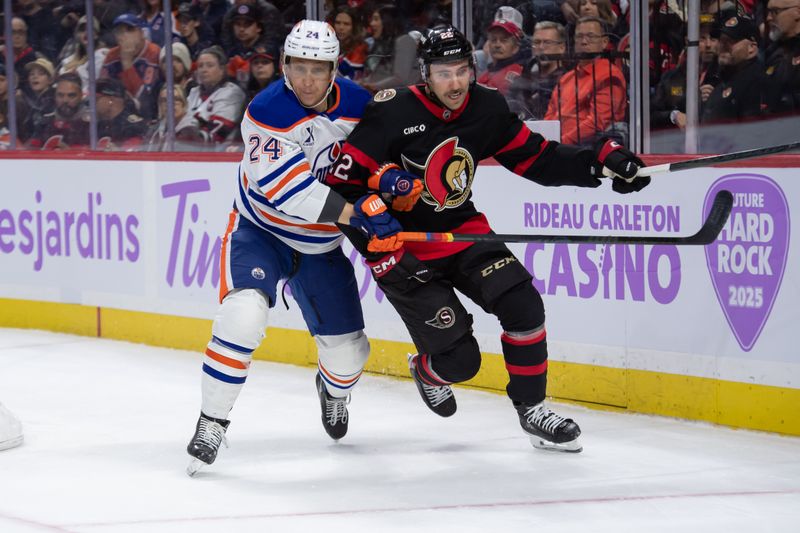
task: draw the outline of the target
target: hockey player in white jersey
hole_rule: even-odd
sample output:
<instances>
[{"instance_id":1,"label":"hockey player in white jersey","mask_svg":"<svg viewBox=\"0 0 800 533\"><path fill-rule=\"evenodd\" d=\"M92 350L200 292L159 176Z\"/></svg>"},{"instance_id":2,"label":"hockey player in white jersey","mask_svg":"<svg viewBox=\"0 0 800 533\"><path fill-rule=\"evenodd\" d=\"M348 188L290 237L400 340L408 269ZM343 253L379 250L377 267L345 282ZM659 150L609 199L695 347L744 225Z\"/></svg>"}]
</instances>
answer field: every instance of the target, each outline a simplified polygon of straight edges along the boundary
<instances>
[{"instance_id":1,"label":"hockey player in white jersey","mask_svg":"<svg viewBox=\"0 0 800 533\"><path fill-rule=\"evenodd\" d=\"M16 417L0 402L0 450L8 449L17 446L22 443L23 439L22 425Z\"/></svg>"},{"instance_id":2,"label":"hockey player in white jersey","mask_svg":"<svg viewBox=\"0 0 800 533\"><path fill-rule=\"evenodd\" d=\"M348 429L348 396L360 377L369 352L358 291L352 265L340 248L342 236L334 223L349 223L354 209L342 197L320 181L339 154L340 146L358 121L371 95L349 80L335 77L339 46L333 29L324 22L305 20L295 25L285 41L282 63L284 78L274 82L255 97L246 110L241 127L245 148L238 175L238 192L222 244L219 306L203 361L201 414L187 450L193 459L187 471L191 476L205 464L213 464L229 423L228 416L247 376L252 354L264 338L270 310L276 303L278 282L285 279L318 346L318 370L316 384L321 406L323 426L332 439L341 439Z\"/></svg>"}]
</instances>

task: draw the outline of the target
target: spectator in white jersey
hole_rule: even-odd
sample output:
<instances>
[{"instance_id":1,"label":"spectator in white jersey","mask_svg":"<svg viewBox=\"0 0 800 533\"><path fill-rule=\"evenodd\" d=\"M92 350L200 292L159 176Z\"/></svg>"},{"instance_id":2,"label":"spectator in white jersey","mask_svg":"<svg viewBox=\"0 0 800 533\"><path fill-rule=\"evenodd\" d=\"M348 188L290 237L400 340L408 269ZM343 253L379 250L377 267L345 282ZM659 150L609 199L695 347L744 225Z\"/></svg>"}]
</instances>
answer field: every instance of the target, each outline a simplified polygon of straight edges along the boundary
<instances>
[{"instance_id":1,"label":"spectator in white jersey","mask_svg":"<svg viewBox=\"0 0 800 533\"><path fill-rule=\"evenodd\" d=\"M220 46L213 46L202 51L198 56L196 70L198 85L189 92L188 101L189 109L187 115L181 120L180 129L189 125L195 126L200 130L207 142L221 145L231 137L241 119L245 100L245 93L237 84L228 81L225 68L227 60L225 53Z\"/></svg>"},{"instance_id":2,"label":"spectator in white jersey","mask_svg":"<svg viewBox=\"0 0 800 533\"><path fill-rule=\"evenodd\" d=\"M250 102L241 125L245 148L237 176L237 193L222 247L219 306L203 361L201 413L187 451L193 458L186 472L193 476L201 466L213 463L230 422L228 417L248 374L253 353L263 340L270 310L277 302L279 281L289 288L318 347L318 372L315 378L324 429L335 441L345 436L348 429L348 399L361 375L369 353L359 295L352 265L339 246L343 237L334 223L349 224L355 215L352 205L317 178L326 174L340 152L340 146L361 117L370 95L350 80L336 76L339 48L333 27L323 22L304 20L296 24L285 40L282 64L285 77L272 83ZM384 182L408 194L422 191L419 179L415 190L407 174L398 171L386 174Z\"/></svg>"}]
</instances>

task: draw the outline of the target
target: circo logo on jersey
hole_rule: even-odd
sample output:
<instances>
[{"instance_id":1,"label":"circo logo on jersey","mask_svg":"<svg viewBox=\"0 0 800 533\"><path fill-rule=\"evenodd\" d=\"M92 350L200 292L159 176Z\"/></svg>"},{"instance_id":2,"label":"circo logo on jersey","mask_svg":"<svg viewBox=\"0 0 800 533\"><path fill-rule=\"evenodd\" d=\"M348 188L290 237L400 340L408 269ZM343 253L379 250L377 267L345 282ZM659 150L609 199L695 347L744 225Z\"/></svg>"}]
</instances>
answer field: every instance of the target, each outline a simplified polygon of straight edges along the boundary
<instances>
[{"instance_id":1,"label":"circo logo on jersey","mask_svg":"<svg viewBox=\"0 0 800 533\"><path fill-rule=\"evenodd\" d=\"M724 314L742 351L750 351L764 328L780 288L787 260L790 236L790 222L788 204L784 193L772 179L764 175L748 173L724 175L712 185L705 198L704 213L709 212L715 194L722 189L730 190L734 196L734 203L729 220L714 243L705 247L706 260L713 285Z\"/></svg>"}]
</instances>

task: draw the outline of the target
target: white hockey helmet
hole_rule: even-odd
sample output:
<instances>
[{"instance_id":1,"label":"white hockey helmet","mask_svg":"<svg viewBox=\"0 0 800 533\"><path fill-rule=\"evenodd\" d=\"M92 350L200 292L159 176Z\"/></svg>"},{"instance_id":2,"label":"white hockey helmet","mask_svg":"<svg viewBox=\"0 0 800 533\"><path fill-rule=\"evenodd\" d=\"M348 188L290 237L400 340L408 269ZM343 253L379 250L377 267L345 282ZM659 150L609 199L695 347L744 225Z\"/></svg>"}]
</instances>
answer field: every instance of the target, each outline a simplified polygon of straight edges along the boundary
<instances>
[{"instance_id":1,"label":"white hockey helmet","mask_svg":"<svg viewBox=\"0 0 800 533\"><path fill-rule=\"evenodd\" d=\"M332 64L330 84L324 98L328 96L332 88L337 70L340 46L334 30L328 23L314 20L300 20L292 29L286 37L281 61L284 70L289 57L322 61L328 61ZM288 76L283 76L288 89L293 90Z\"/></svg>"}]
</instances>

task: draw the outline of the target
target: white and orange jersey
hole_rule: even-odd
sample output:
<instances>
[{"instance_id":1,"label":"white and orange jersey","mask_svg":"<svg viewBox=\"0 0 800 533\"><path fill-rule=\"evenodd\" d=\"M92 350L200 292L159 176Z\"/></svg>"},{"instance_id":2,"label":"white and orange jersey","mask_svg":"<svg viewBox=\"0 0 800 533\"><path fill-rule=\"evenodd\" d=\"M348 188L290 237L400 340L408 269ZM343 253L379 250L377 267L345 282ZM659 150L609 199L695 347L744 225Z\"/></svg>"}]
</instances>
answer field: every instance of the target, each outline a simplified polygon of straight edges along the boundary
<instances>
[{"instance_id":1,"label":"white and orange jersey","mask_svg":"<svg viewBox=\"0 0 800 533\"><path fill-rule=\"evenodd\" d=\"M364 89L347 79L337 78L335 82L335 103L326 111L322 113L303 107L281 79L274 82L254 98L245 112L241 128L245 149L239 169L239 184L235 207L243 216L298 251L311 254L324 253L338 246L342 237L335 224L318 222L331 190L323 181L330 167L339 155L341 144L356 125L370 96Z\"/></svg>"}]
</instances>

